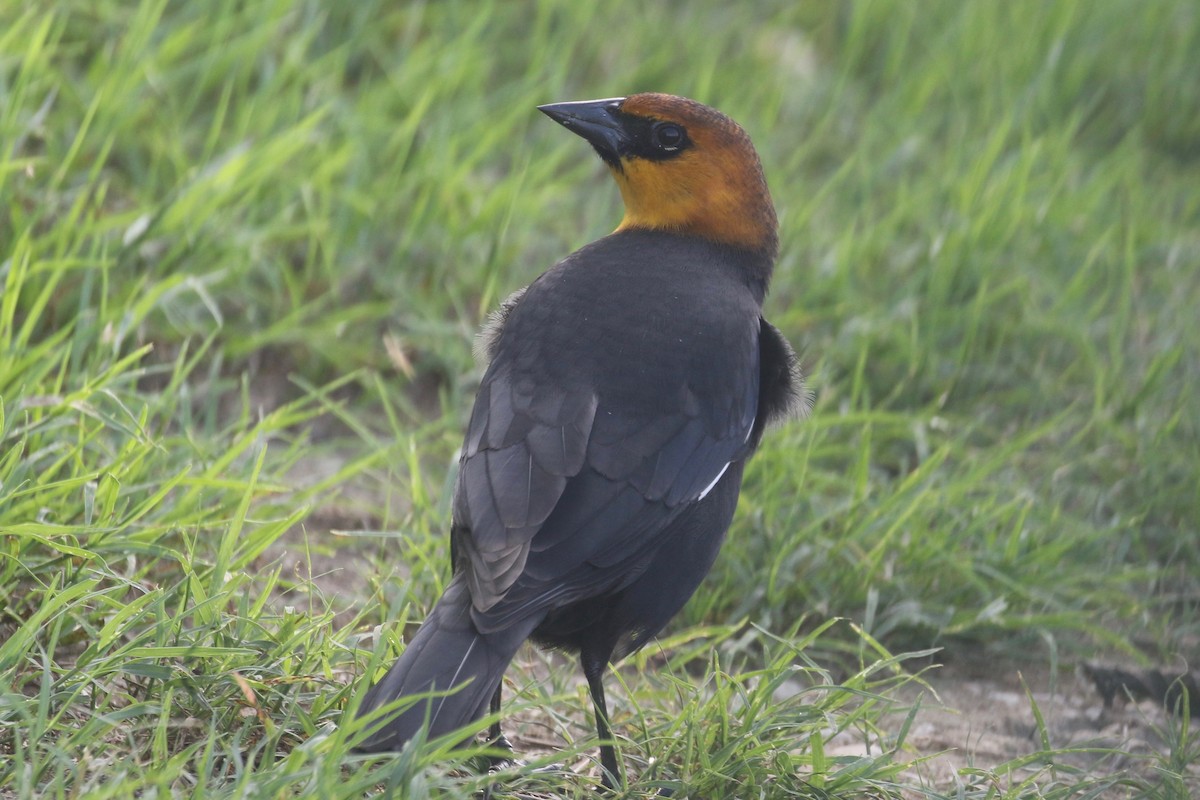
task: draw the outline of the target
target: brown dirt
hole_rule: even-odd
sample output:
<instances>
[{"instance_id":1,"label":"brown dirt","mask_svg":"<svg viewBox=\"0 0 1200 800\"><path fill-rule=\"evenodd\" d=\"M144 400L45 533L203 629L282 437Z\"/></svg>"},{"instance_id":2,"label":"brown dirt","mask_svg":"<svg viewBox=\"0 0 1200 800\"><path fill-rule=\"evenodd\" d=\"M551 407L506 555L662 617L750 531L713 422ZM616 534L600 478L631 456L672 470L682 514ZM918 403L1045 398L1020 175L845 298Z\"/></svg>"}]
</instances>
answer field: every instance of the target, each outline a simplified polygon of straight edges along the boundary
<instances>
[{"instance_id":1,"label":"brown dirt","mask_svg":"<svg viewBox=\"0 0 1200 800\"><path fill-rule=\"evenodd\" d=\"M993 772L1007 786L1026 779L1046 765L1034 755L1044 750L1043 737L1051 749L1072 751L1055 755L1055 762L1097 779L1126 771L1145 776L1155 768L1151 756L1169 751L1161 734L1171 722L1161 704L1148 700L1132 703L1119 699L1108 709L1082 670L1058 669L1033 661L961 657L922 674L928 689L912 684L897 692L906 704L921 703L907 740L910 756L924 759L912 769L924 784L943 792L991 781ZM825 747L827 755L856 755L866 753L863 743L846 737ZM895 730L899 729L904 714L897 714Z\"/></svg>"}]
</instances>

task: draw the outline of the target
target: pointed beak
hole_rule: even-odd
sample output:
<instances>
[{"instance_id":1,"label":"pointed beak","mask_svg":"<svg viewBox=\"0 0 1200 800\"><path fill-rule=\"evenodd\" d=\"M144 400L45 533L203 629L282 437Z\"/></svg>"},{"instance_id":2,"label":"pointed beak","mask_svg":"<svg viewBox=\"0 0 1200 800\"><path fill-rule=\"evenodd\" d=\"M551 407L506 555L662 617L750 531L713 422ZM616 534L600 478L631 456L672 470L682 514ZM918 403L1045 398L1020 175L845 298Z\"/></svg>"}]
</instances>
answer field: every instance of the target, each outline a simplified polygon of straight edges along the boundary
<instances>
[{"instance_id":1,"label":"pointed beak","mask_svg":"<svg viewBox=\"0 0 1200 800\"><path fill-rule=\"evenodd\" d=\"M593 146L604 161L614 166L619 166L621 152L629 142L620 115L620 108L625 98L620 97L588 101L567 102L543 105L537 108L557 122L586 140Z\"/></svg>"}]
</instances>

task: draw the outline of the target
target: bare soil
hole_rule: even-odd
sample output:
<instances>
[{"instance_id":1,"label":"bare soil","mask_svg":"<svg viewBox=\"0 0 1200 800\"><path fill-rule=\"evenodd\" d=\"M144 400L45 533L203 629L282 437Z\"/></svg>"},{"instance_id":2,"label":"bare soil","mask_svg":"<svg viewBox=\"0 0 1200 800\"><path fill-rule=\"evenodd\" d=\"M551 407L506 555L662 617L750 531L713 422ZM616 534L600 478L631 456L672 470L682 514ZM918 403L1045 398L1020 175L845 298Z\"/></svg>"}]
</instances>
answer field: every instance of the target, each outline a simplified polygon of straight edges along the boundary
<instances>
[{"instance_id":1,"label":"bare soil","mask_svg":"<svg viewBox=\"0 0 1200 800\"><path fill-rule=\"evenodd\" d=\"M1122 695L1108 708L1082 669L1060 668L1055 671L1043 662L959 657L922 675L928 689L912 684L899 691L902 700L921 704L907 740L911 755L923 759L912 769L925 784L942 792L992 781L994 773L1010 784L1027 779L1047 764L1037 754L1048 749L1058 750L1054 762L1096 778L1123 772L1146 775L1156 767L1152 756L1170 750L1162 735L1174 722L1161 704L1149 699L1132 703ZM828 755L863 754L864 744L845 736L845 741L825 747Z\"/></svg>"}]
</instances>

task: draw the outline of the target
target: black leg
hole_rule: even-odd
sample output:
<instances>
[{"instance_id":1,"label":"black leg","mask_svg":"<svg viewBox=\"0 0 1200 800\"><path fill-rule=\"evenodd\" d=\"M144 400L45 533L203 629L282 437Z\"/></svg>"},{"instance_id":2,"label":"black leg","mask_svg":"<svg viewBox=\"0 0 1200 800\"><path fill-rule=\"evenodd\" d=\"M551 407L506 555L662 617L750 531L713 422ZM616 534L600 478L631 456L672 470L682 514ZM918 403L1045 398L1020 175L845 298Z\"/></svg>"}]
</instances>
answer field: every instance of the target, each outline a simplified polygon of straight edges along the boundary
<instances>
[{"instance_id":1,"label":"black leg","mask_svg":"<svg viewBox=\"0 0 1200 800\"><path fill-rule=\"evenodd\" d=\"M498 717L491 725L489 729L489 741L495 746L511 753L513 749L512 745L502 732L500 719ZM490 713L497 716L501 708L501 700L502 696L503 680L500 681L490 702Z\"/></svg>"},{"instance_id":2,"label":"black leg","mask_svg":"<svg viewBox=\"0 0 1200 800\"><path fill-rule=\"evenodd\" d=\"M510 755L506 758L491 757L490 769L495 770L503 768L512 762L513 747L503 734L499 718L497 718L491 725L489 729L489 743L494 747L505 750ZM491 699L489 709L491 714L498 714L501 707L503 680L502 678ZM495 784L489 784L484 790L481 800L492 800Z\"/></svg>"},{"instance_id":3,"label":"black leg","mask_svg":"<svg viewBox=\"0 0 1200 800\"><path fill-rule=\"evenodd\" d=\"M602 680L604 671L607 665L607 658L597 658L583 655L581 660L584 673L588 683L594 707L597 731L600 742L600 755L602 770L602 785L608 789L615 789L622 780L609 725L605 695Z\"/></svg>"}]
</instances>

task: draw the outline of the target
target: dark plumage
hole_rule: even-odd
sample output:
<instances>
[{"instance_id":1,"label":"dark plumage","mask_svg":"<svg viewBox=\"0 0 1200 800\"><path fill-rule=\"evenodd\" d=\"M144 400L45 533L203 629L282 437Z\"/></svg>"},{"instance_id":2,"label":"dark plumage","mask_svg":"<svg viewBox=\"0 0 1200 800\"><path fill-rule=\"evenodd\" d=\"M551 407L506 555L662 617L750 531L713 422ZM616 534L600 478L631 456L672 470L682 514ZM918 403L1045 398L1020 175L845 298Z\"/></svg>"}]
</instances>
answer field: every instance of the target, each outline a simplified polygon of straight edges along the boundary
<instances>
[{"instance_id":1,"label":"dark plumage","mask_svg":"<svg viewBox=\"0 0 1200 800\"><path fill-rule=\"evenodd\" d=\"M360 715L404 696L432 690L462 689L413 707L378 726L362 746L367 750L398 749L427 722L433 736L465 726L498 703L503 672L523 640L577 652L593 694L601 740L609 738L601 678L606 665L644 646L686 602L712 565L734 513L744 465L760 441L765 425L796 409L802 389L790 345L760 315L777 248L775 215L756 155L742 128L712 109L682 98L651 94L543 107L543 111L592 143L612 171L626 200L626 217L616 232L578 250L508 300L486 328L483 351L490 358L466 433L454 503L451 536L454 579L402 656L362 700ZM605 785L620 777L612 745L601 743Z\"/></svg>"}]
</instances>

